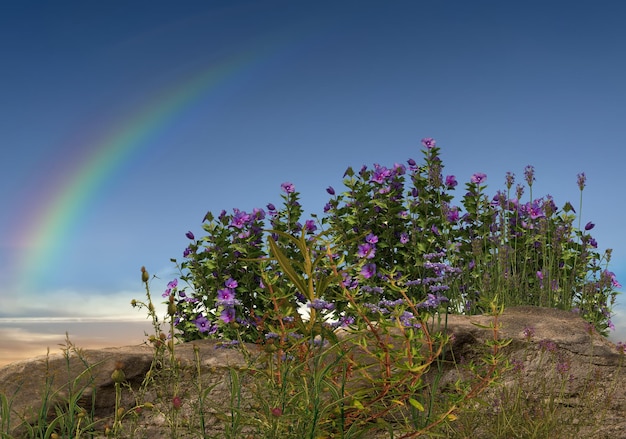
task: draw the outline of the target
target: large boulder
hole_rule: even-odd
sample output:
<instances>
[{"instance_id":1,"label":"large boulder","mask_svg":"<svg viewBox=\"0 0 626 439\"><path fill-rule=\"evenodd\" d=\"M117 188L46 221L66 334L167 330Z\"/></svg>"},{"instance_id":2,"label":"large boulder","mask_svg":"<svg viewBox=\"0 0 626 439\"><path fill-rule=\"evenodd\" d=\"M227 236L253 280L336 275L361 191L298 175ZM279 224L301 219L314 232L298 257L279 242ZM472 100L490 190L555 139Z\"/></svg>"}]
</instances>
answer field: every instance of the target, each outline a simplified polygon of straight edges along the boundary
<instances>
[{"instance_id":1,"label":"large boulder","mask_svg":"<svg viewBox=\"0 0 626 439\"><path fill-rule=\"evenodd\" d=\"M75 401L77 406L90 408L97 422L96 430L114 429L115 406L122 407L124 429L118 437L135 437L158 438L171 436L172 426L167 414L173 408L179 411L178 437L187 437L183 427L199 422L197 405L199 391L206 397L204 425L211 438L224 429L224 418L219 413L231 400L233 371L246 369L250 363L239 350L225 348L215 341L205 341L175 345L173 359L167 349L157 350L150 344L93 350L69 346L61 353L9 364L0 370L0 393L5 395L12 411L10 430L16 437L27 436L28 427L43 417L55 418L55 405L67 408L67 400ZM615 345L599 334L574 313L535 307L508 308L499 318L499 338L512 340L503 351L511 367L501 374L496 384L485 391L481 407L464 407L485 422L507 408L501 405L503 392L517 392L530 405L551 407L575 427L577 436L557 435L554 437L626 438L626 419L622 416L626 405L626 381L622 367L624 356ZM440 382L442 390L464 376L464 370L454 365L480 362L485 353L485 343L493 338L493 316L448 316L437 321L438 328L451 334L451 346L441 355L448 360ZM121 399L116 402L116 386L112 374L117 369L124 372L124 381L117 388ZM478 425L473 431L465 431L466 437L491 437ZM243 407L251 397L241 382ZM567 383L558 387L558 396L547 394L557 382ZM471 421L459 419L459 425L471 425ZM251 353L257 352L255 345L247 345ZM42 410L42 401L50 402ZM139 407L130 413L125 409ZM7 428L6 419L0 424Z\"/></svg>"}]
</instances>

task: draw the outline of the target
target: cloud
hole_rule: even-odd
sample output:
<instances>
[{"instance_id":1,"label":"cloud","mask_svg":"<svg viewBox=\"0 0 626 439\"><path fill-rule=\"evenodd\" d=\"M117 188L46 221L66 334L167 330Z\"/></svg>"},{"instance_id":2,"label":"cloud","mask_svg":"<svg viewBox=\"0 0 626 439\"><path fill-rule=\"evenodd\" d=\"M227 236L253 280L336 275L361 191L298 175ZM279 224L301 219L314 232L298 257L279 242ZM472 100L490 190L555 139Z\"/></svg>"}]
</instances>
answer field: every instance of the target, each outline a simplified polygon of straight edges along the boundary
<instances>
[{"instance_id":1,"label":"cloud","mask_svg":"<svg viewBox=\"0 0 626 439\"><path fill-rule=\"evenodd\" d=\"M145 293L140 290L129 290L113 292L105 291L94 291L84 292L65 289L47 292L37 295L18 295L9 306L3 307L5 311L0 311L0 317L7 318L15 317L24 318L80 318L137 321L145 319L147 314L145 309L134 308L130 305L132 299L145 302L146 298ZM163 300L160 293L151 296L158 313L164 314L165 308L161 305Z\"/></svg>"}]
</instances>

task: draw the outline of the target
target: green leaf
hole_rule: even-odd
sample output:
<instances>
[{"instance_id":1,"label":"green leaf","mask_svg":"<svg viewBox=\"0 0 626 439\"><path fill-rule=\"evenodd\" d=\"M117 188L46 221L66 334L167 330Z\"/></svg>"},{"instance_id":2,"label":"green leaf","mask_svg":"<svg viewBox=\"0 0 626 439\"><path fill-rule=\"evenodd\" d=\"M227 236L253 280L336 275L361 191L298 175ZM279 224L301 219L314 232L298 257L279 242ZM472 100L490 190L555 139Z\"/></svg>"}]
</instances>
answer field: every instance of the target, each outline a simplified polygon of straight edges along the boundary
<instances>
[{"instance_id":1,"label":"green leaf","mask_svg":"<svg viewBox=\"0 0 626 439\"><path fill-rule=\"evenodd\" d=\"M305 281L301 277L297 275L289 259L282 251L279 247L275 240L269 235L268 240L269 245L272 253L278 262L281 268L287 276L301 293L306 296L307 294L307 290Z\"/></svg>"},{"instance_id":2,"label":"green leaf","mask_svg":"<svg viewBox=\"0 0 626 439\"><path fill-rule=\"evenodd\" d=\"M421 403L413 398L409 398L409 400L408 400L411 406L412 406L421 412L424 412L425 409Z\"/></svg>"}]
</instances>

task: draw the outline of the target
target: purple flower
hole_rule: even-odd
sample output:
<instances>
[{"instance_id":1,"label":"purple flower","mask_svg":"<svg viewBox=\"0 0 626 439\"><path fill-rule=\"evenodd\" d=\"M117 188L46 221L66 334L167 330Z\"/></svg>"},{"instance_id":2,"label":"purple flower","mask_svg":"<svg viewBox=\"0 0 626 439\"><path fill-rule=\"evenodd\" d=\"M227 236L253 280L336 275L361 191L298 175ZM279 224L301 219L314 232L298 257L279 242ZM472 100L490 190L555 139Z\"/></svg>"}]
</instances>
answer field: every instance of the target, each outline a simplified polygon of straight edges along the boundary
<instances>
[{"instance_id":1,"label":"purple flower","mask_svg":"<svg viewBox=\"0 0 626 439\"><path fill-rule=\"evenodd\" d=\"M476 173L471 176L471 182L475 184L480 184L484 181L485 181L487 177L486 174L482 173Z\"/></svg>"},{"instance_id":2,"label":"purple flower","mask_svg":"<svg viewBox=\"0 0 626 439\"><path fill-rule=\"evenodd\" d=\"M171 280L173 281L168 282L167 287L165 291L162 295L162 297L168 297L172 293L172 289L176 288L177 286L177 279Z\"/></svg>"},{"instance_id":3,"label":"purple flower","mask_svg":"<svg viewBox=\"0 0 626 439\"><path fill-rule=\"evenodd\" d=\"M365 243L358 246L357 256L361 258L366 258L370 259L374 257L376 249L375 246L369 243Z\"/></svg>"},{"instance_id":4,"label":"purple flower","mask_svg":"<svg viewBox=\"0 0 626 439\"><path fill-rule=\"evenodd\" d=\"M231 307L228 307L221 311L220 318L224 323L230 323L234 321L235 319L235 309Z\"/></svg>"},{"instance_id":5,"label":"purple flower","mask_svg":"<svg viewBox=\"0 0 626 439\"><path fill-rule=\"evenodd\" d=\"M450 209L447 214L447 220L452 223L456 223L458 221L459 217L459 212L458 208L454 207L455 208Z\"/></svg>"},{"instance_id":6,"label":"purple flower","mask_svg":"<svg viewBox=\"0 0 626 439\"><path fill-rule=\"evenodd\" d=\"M328 194L333 195L335 195L335 191L333 187L331 186L329 186L326 190Z\"/></svg>"},{"instance_id":7,"label":"purple flower","mask_svg":"<svg viewBox=\"0 0 626 439\"><path fill-rule=\"evenodd\" d=\"M445 185L449 188L453 188L458 185L458 181L456 179L454 175L447 175L445 179Z\"/></svg>"},{"instance_id":8,"label":"purple flower","mask_svg":"<svg viewBox=\"0 0 626 439\"><path fill-rule=\"evenodd\" d=\"M324 300L322 299L316 298L311 302L307 303L307 307L312 308L318 310L325 310L332 311L335 307L335 305Z\"/></svg>"},{"instance_id":9,"label":"purple flower","mask_svg":"<svg viewBox=\"0 0 626 439\"><path fill-rule=\"evenodd\" d=\"M542 210L542 208L536 201L531 204L528 204L526 207L531 219L543 218L545 215Z\"/></svg>"},{"instance_id":10,"label":"purple flower","mask_svg":"<svg viewBox=\"0 0 626 439\"><path fill-rule=\"evenodd\" d=\"M376 274L376 264L372 263L370 263L364 265L360 273L365 279L369 279L370 278Z\"/></svg>"},{"instance_id":11,"label":"purple flower","mask_svg":"<svg viewBox=\"0 0 626 439\"><path fill-rule=\"evenodd\" d=\"M238 209L234 209L235 214L234 215L231 220L231 225L234 227L241 229L250 219L250 215L245 212Z\"/></svg>"},{"instance_id":12,"label":"purple flower","mask_svg":"<svg viewBox=\"0 0 626 439\"><path fill-rule=\"evenodd\" d=\"M428 293L428 296L426 300L418 305L418 307L425 308L434 308L438 307L441 303L446 302L448 302L448 298L444 297L446 296L431 294L433 293Z\"/></svg>"},{"instance_id":13,"label":"purple flower","mask_svg":"<svg viewBox=\"0 0 626 439\"><path fill-rule=\"evenodd\" d=\"M290 182L285 182L281 184L281 188L286 194L293 193L295 190L295 186Z\"/></svg>"},{"instance_id":14,"label":"purple flower","mask_svg":"<svg viewBox=\"0 0 626 439\"><path fill-rule=\"evenodd\" d=\"M207 332L211 329L211 325L207 318L201 315L199 315L193 322L196 326L199 331L203 333Z\"/></svg>"},{"instance_id":15,"label":"purple flower","mask_svg":"<svg viewBox=\"0 0 626 439\"><path fill-rule=\"evenodd\" d=\"M189 230L186 234L186 237L191 240L194 240L195 238L194 234L190 231Z\"/></svg>"},{"instance_id":16,"label":"purple flower","mask_svg":"<svg viewBox=\"0 0 626 439\"><path fill-rule=\"evenodd\" d=\"M523 334L526 339L529 340L533 338L535 334L535 330L533 327L527 326L526 326L523 331Z\"/></svg>"},{"instance_id":17,"label":"purple flower","mask_svg":"<svg viewBox=\"0 0 626 439\"><path fill-rule=\"evenodd\" d=\"M589 222L585 225L584 229L587 231L588 231L594 228L595 226L595 224L591 222Z\"/></svg>"},{"instance_id":18,"label":"purple flower","mask_svg":"<svg viewBox=\"0 0 626 439\"><path fill-rule=\"evenodd\" d=\"M186 258L192 253L192 251L190 247L187 247L183 252L183 257Z\"/></svg>"},{"instance_id":19,"label":"purple flower","mask_svg":"<svg viewBox=\"0 0 626 439\"><path fill-rule=\"evenodd\" d=\"M513 185L515 180L515 176L513 173L509 172L507 172L506 175L505 182L507 189L509 189L510 190Z\"/></svg>"},{"instance_id":20,"label":"purple flower","mask_svg":"<svg viewBox=\"0 0 626 439\"><path fill-rule=\"evenodd\" d=\"M402 315L398 318L402 326L407 327L421 328L421 324L416 321L415 317L412 313L408 311L404 311Z\"/></svg>"},{"instance_id":21,"label":"purple flower","mask_svg":"<svg viewBox=\"0 0 626 439\"><path fill-rule=\"evenodd\" d=\"M622 288L622 285L617 281L616 276L613 272L606 270L603 273L604 275L610 279L613 286L613 287L618 288Z\"/></svg>"},{"instance_id":22,"label":"purple flower","mask_svg":"<svg viewBox=\"0 0 626 439\"><path fill-rule=\"evenodd\" d=\"M406 244L409 240L409 237L407 233L406 232L402 232L400 236L400 241L402 244Z\"/></svg>"},{"instance_id":23,"label":"purple flower","mask_svg":"<svg viewBox=\"0 0 626 439\"><path fill-rule=\"evenodd\" d=\"M253 208L252 215L252 217L256 219L263 220L265 217L265 213L263 209L257 208Z\"/></svg>"},{"instance_id":24,"label":"purple flower","mask_svg":"<svg viewBox=\"0 0 626 439\"><path fill-rule=\"evenodd\" d=\"M374 172L370 181L372 181L381 184L391 175L391 171L385 167L377 164L373 165L375 166Z\"/></svg>"},{"instance_id":25,"label":"purple flower","mask_svg":"<svg viewBox=\"0 0 626 439\"><path fill-rule=\"evenodd\" d=\"M230 278L225 282L225 286L230 289L234 289L238 287L238 282L232 278Z\"/></svg>"},{"instance_id":26,"label":"purple flower","mask_svg":"<svg viewBox=\"0 0 626 439\"><path fill-rule=\"evenodd\" d=\"M527 165L524 170L525 178L526 181L529 186L533 186L532 185L535 180L534 173L534 167L530 165Z\"/></svg>"},{"instance_id":27,"label":"purple flower","mask_svg":"<svg viewBox=\"0 0 626 439\"><path fill-rule=\"evenodd\" d=\"M217 301L219 305L230 307L240 303L235 297L235 293L233 289L227 288L217 290Z\"/></svg>"},{"instance_id":28,"label":"purple flower","mask_svg":"<svg viewBox=\"0 0 626 439\"><path fill-rule=\"evenodd\" d=\"M577 182L578 186L581 191L585 188L586 184L586 176L584 172L577 174Z\"/></svg>"},{"instance_id":29,"label":"purple flower","mask_svg":"<svg viewBox=\"0 0 626 439\"><path fill-rule=\"evenodd\" d=\"M305 228L307 232L312 233L316 230L317 230L317 227L314 220L310 219L305 221Z\"/></svg>"},{"instance_id":30,"label":"purple flower","mask_svg":"<svg viewBox=\"0 0 626 439\"><path fill-rule=\"evenodd\" d=\"M269 211L276 211L276 207L271 203L268 203L270 204L266 204L268 205L266 206Z\"/></svg>"},{"instance_id":31,"label":"purple flower","mask_svg":"<svg viewBox=\"0 0 626 439\"><path fill-rule=\"evenodd\" d=\"M408 166L415 167L416 165L416 161L411 158L407 160L407 163L410 165Z\"/></svg>"},{"instance_id":32,"label":"purple flower","mask_svg":"<svg viewBox=\"0 0 626 439\"><path fill-rule=\"evenodd\" d=\"M436 141L432 138L423 138L421 141L422 144L428 149L430 149L436 146Z\"/></svg>"},{"instance_id":33,"label":"purple flower","mask_svg":"<svg viewBox=\"0 0 626 439\"><path fill-rule=\"evenodd\" d=\"M396 175L404 175L406 172L406 168L405 166L401 164L395 163L394 166L394 170Z\"/></svg>"},{"instance_id":34,"label":"purple flower","mask_svg":"<svg viewBox=\"0 0 626 439\"><path fill-rule=\"evenodd\" d=\"M367 243L372 244L376 244L378 241L378 237L375 235L371 233L367 235L365 239Z\"/></svg>"}]
</instances>

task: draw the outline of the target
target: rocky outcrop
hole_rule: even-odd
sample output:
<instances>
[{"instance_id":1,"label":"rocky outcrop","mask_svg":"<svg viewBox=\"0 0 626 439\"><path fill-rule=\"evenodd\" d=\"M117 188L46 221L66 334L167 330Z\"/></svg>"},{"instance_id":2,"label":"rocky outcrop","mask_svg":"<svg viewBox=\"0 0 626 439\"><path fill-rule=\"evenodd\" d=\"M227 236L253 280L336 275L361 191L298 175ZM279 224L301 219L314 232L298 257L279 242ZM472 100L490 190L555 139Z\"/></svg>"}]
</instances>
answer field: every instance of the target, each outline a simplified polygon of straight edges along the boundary
<instances>
[{"instance_id":1,"label":"rocky outcrop","mask_svg":"<svg viewBox=\"0 0 626 439\"><path fill-rule=\"evenodd\" d=\"M71 400L81 407L92 407L98 432L115 429L114 414L117 406L123 416L124 434L129 437L171 437L172 426L167 414L167 410L178 410L178 437L187 437L185 426L202 421L206 429L217 436L224 427L224 420L220 413L225 401L231 401L233 372L246 369L250 362L237 350L220 347L217 342L205 340L175 346L173 366L167 350L156 356L154 346L144 345L92 350L69 346L62 353L11 364L0 369L0 391L11 404L11 425L0 423L17 437L27 435L28 427L42 417L42 409L50 419L55 417L55 403L65 407ZM527 412L529 424L543 417L553 419L562 415L562 436L557 432L554 437L626 438L626 420L623 416L626 405L626 381L622 367L624 356L615 345L597 333L575 314L558 310L530 307L508 308L500 318L500 338L512 340L503 351L511 366L501 374L496 384L486 390L480 407L465 407L467 412L479 417L482 422L459 418L458 437L493 437L480 423L494 422L502 411L511 410L505 404L503 395L517 395L516 400L528 406L515 408L517 414ZM449 316L438 324L452 335L450 348L441 355L459 365L479 362L484 353L484 343L492 338L493 332L489 327L493 320L491 316ZM449 361L441 378L441 388L451 385L466 372ZM117 369L123 371L124 379L117 389L112 374ZM199 393L208 396L202 411L196 406ZM245 383L241 383L243 408L248 398ZM255 353L256 346L248 345L249 352ZM40 404L46 400L50 402L43 410ZM205 419L198 419L198 413L206 413ZM555 410L547 415L541 410ZM576 436L566 435L575 430Z\"/></svg>"}]
</instances>

